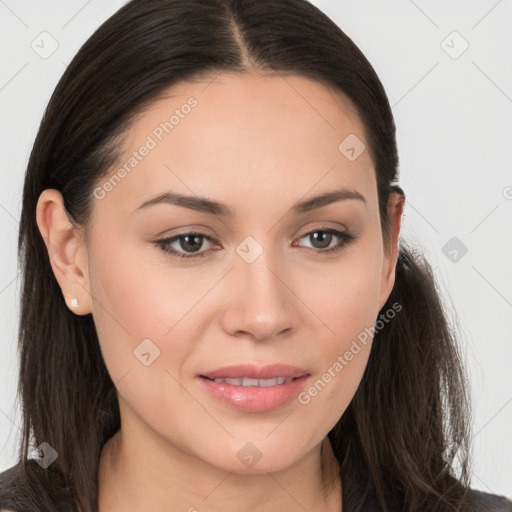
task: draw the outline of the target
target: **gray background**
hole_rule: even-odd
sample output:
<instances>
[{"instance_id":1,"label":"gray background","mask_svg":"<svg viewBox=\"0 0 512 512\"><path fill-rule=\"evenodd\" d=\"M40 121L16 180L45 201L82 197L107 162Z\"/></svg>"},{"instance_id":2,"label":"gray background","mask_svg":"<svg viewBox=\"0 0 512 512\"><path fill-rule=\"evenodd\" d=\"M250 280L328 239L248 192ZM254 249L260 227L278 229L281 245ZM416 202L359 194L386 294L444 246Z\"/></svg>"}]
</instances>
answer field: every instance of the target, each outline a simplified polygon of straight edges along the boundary
<instances>
[{"instance_id":1,"label":"gray background","mask_svg":"<svg viewBox=\"0 0 512 512\"><path fill-rule=\"evenodd\" d=\"M512 269L512 171L512 71L510 61L512 46L512 0L434 1L419 0L375 1L317 0L312 2L330 16L358 45L378 72L392 105L397 126L400 160L401 184L407 194L402 236L419 244L429 257L446 297L447 307L457 312L461 333L461 344L470 375L474 405L474 461L472 486L485 491L512 496L512 442L510 435L512 420ZM121 1L37 1L0 0L0 269L0 471L14 464L19 428L19 412L15 401L17 370L16 337L19 293L16 264L16 243L23 177L30 150L45 106L65 67L92 32L125 2ZM49 57L40 54L53 48L51 44L59 46Z\"/></svg>"}]
</instances>

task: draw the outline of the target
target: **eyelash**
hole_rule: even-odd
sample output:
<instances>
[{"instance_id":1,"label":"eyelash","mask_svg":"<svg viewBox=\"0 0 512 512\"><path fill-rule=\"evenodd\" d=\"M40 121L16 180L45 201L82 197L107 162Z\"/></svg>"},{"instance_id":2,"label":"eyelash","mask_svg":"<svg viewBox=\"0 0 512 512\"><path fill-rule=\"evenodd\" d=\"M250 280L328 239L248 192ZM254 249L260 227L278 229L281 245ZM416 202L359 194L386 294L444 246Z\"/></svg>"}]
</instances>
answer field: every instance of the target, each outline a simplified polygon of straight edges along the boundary
<instances>
[{"instance_id":1,"label":"eyelash","mask_svg":"<svg viewBox=\"0 0 512 512\"><path fill-rule=\"evenodd\" d=\"M169 238L155 241L155 243L162 251L180 259L187 258L197 258L206 256L209 251L205 251L198 253L187 254L178 252L170 247L170 244L182 238L193 236L200 237L207 240L212 241L212 238L204 234L196 232L188 232ZM339 238L342 242L332 248L326 249L305 248L320 254L332 254L345 248L356 239L356 237L345 232L329 228L324 229L320 228L309 232L300 237L299 240L314 233L325 233L334 235Z\"/></svg>"}]
</instances>

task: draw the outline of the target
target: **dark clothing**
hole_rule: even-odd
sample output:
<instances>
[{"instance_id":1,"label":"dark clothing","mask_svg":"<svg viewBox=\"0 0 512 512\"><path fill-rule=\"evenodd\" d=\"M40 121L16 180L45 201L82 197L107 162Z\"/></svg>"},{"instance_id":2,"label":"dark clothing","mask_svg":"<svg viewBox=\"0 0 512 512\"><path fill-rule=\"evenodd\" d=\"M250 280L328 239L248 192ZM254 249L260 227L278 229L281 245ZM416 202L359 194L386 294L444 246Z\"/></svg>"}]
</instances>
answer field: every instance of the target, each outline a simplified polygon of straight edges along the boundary
<instances>
[{"instance_id":1,"label":"dark clothing","mask_svg":"<svg viewBox=\"0 0 512 512\"><path fill-rule=\"evenodd\" d=\"M50 467L46 469L41 468L34 460L30 460L28 466L31 479L47 478L61 483L61 491L55 496L37 494L37 505L30 502L27 491L17 473L18 465L12 467L0 474L0 511L8 510L15 512L77 512L76 507L62 480L57 471ZM350 465L346 459L341 466L343 512L383 512L377 503L370 480L362 475L354 465ZM512 512L512 502L502 496L471 490L471 495L475 500L471 511L494 512ZM401 512L403 507L395 507L393 511Z\"/></svg>"}]
</instances>

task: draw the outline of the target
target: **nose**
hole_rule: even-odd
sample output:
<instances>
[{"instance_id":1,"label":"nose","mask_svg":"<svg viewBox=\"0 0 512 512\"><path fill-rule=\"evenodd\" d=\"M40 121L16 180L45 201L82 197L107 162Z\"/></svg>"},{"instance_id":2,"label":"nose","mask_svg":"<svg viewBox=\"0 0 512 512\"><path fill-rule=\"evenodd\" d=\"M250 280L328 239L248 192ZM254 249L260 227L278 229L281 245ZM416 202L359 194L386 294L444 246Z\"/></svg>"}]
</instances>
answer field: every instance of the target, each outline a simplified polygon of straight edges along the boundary
<instances>
[{"instance_id":1,"label":"nose","mask_svg":"<svg viewBox=\"0 0 512 512\"><path fill-rule=\"evenodd\" d=\"M248 263L242 259L235 262L235 268L230 272L229 285L226 291L229 295L223 310L221 322L224 331L234 336L248 336L260 341L288 334L296 328L301 319L301 313L298 307L299 301L287 281L286 273L276 267L275 260L266 256L268 252L264 251L253 263Z\"/></svg>"}]
</instances>

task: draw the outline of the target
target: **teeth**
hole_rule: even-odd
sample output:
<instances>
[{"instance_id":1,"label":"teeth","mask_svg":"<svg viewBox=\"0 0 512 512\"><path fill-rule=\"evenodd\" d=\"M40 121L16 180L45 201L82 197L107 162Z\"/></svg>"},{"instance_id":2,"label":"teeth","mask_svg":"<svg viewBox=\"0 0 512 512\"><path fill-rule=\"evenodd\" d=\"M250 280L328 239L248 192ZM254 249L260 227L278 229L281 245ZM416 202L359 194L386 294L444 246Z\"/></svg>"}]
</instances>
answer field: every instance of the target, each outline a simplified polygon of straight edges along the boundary
<instances>
[{"instance_id":1,"label":"teeth","mask_svg":"<svg viewBox=\"0 0 512 512\"><path fill-rule=\"evenodd\" d=\"M293 378L285 377L279 377L267 379L259 379L249 378L243 377L245 378L215 378L215 382L247 387L248 386L266 387L278 385L289 382L293 380Z\"/></svg>"}]
</instances>

